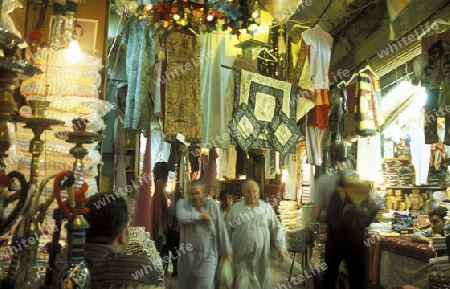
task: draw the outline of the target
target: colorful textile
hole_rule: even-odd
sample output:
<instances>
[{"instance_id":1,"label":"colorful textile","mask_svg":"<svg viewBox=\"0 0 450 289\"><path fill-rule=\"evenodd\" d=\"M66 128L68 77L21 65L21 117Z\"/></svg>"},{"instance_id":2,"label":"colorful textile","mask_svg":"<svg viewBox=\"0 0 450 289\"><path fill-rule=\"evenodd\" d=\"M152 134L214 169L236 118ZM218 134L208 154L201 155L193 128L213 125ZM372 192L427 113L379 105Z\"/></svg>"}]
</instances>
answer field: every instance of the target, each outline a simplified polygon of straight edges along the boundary
<instances>
[{"instance_id":1,"label":"colorful textile","mask_svg":"<svg viewBox=\"0 0 450 289\"><path fill-rule=\"evenodd\" d=\"M330 91L327 89L317 89L315 92L315 107L310 110L308 114L308 126L312 126L317 127L320 129L325 130L328 128L328 117L330 109Z\"/></svg>"},{"instance_id":2,"label":"colorful textile","mask_svg":"<svg viewBox=\"0 0 450 289\"><path fill-rule=\"evenodd\" d=\"M126 64L128 87L124 123L124 129L148 129L150 116L150 94L149 96L151 75L148 71L152 71L155 61L155 57L153 53L155 44L149 27L143 21L139 21L138 18L133 16L127 21L127 25L123 34L122 43L127 45L126 56Z\"/></svg>"},{"instance_id":3,"label":"colorful textile","mask_svg":"<svg viewBox=\"0 0 450 289\"><path fill-rule=\"evenodd\" d=\"M234 137L233 141L246 151L250 148L256 148L275 149L284 154L288 153L295 145L301 134L297 126L297 121L302 117L314 106L314 102L305 95L300 94L299 87L288 83L243 70L235 70L235 97L233 111L233 118L229 125Z\"/></svg>"},{"instance_id":4,"label":"colorful textile","mask_svg":"<svg viewBox=\"0 0 450 289\"><path fill-rule=\"evenodd\" d=\"M380 246L381 250L384 250L396 253L396 254L405 256L410 257L423 262L428 262L429 259L435 257L435 252L429 246L429 244L425 244L415 243L411 241L409 236L403 237L385 237L381 239L381 244Z\"/></svg>"},{"instance_id":5,"label":"colorful textile","mask_svg":"<svg viewBox=\"0 0 450 289\"><path fill-rule=\"evenodd\" d=\"M361 136L367 136L375 134L381 124L384 122L379 107L378 98L381 98L380 91L379 79L370 76L364 73L360 73L356 88L357 98L356 111L356 119L357 123L356 132Z\"/></svg>"},{"instance_id":6,"label":"colorful textile","mask_svg":"<svg viewBox=\"0 0 450 289\"><path fill-rule=\"evenodd\" d=\"M183 33L176 32L169 35L167 41L168 52L167 61L167 70L165 74L166 92L165 98L166 104L165 108L164 131L166 142L177 142L176 136L181 133L185 138L186 142L198 143L202 142L201 98L200 73L200 62L198 58L200 54L200 42L195 35L191 35Z\"/></svg>"}]
</instances>

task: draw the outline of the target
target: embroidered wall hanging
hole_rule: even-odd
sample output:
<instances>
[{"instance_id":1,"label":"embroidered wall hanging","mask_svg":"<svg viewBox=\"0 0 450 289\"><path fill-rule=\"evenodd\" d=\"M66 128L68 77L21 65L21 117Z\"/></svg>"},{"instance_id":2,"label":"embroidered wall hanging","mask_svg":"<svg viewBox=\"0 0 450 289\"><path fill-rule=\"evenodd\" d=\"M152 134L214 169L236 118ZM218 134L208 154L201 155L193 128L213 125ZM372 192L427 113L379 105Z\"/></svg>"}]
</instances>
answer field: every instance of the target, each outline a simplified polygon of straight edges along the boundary
<instances>
[{"instance_id":1,"label":"embroidered wall hanging","mask_svg":"<svg viewBox=\"0 0 450 289\"><path fill-rule=\"evenodd\" d=\"M165 74L161 76L161 82L166 81L166 112L164 122L164 141L169 142L177 142L176 137L178 133L184 135L186 142L199 143L202 141L201 103L200 84L200 42L195 35L191 35L183 33L174 32L169 35L167 41L168 56L167 57L167 70Z\"/></svg>"},{"instance_id":2,"label":"embroidered wall hanging","mask_svg":"<svg viewBox=\"0 0 450 289\"><path fill-rule=\"evenodd\" d=\"M246 71L237 69L234 75L235 79L233 113L229 126L233 139L234 144L240 146L243 150L247 151L251 148L273 149L285 155L291 151L301 134L297 126L297 121L307 113L314 106L314 102L300 93L300 87L292 84Z\"/></svg>"}]
</instances>

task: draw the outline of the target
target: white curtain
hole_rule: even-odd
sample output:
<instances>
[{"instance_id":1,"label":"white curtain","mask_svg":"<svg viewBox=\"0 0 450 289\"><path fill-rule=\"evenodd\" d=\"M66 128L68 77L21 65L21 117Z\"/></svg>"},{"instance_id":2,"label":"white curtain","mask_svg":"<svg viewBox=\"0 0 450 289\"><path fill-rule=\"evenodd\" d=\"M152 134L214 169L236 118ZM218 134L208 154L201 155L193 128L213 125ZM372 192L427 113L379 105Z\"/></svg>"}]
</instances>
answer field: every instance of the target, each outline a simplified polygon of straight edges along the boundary
<instances>
[{"instance_id":1,"label":"white curtain","mask_svg":"<svg viewBox=\"0 0 450 289\"><path fill-rule=\"evenodd\" d=\"M201 82L203 129L203 147L216 147L226 149L229 144L229 131L227 126L232 114L233 95L233 70L221 67L222 64L231 67L240 49L233 49L235 44L237 44L237 38L228 32L219 31L215 31L210 33L202 33L200 37L201 39Z\"/></svg>"}]
</instances>

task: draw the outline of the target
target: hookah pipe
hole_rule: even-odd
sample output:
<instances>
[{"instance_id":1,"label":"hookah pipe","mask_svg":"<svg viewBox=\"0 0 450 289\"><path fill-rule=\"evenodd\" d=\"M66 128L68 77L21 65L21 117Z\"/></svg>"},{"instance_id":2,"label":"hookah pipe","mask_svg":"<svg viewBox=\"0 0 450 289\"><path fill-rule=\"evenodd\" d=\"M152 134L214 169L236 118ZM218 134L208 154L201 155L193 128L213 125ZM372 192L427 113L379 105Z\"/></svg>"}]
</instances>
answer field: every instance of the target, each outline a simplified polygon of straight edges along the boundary
<instances>
[{"instance_id":1,"label":"hookah pipe","mask_svg":"<svg viewBox=\"0 0 450 289\"><path fill-rule=\"evenodd\" d=\"M49 260L48 265L46 269L44 288L49 288L52 284L53 275L53 271L56 259L57 254L61 251L61 245L59 244L62 222L64 218L64 214L62 212L60 208L53 210L53 218L55 221L56 230L54 230L52 238L52 242L50 242L46 245L48 249L49 253ZM52 196L58 195L57 200L61 200L60 195L60 191L66 187L72 186L75 182L75 178L73 174L69 171L63 171L57 175L54 179L53 186L53 192ZM46 211L47 204L52 202L54 198L51 198L41 209L41 216L44 216L44 212Z\"/></svg>"},{"instance_id":2,"label":"hookah pipe","mask_svg":"<svg viewBox=\"0 0 450 289\"><path fill-rule=\"evenodd\" d=\"M87 224L82 217L77 215L83 215L88 213L90 210L82 205L88 201L85 194L89 186L84 182L79 190L74 193L72 186L75 182L75 175L70 171L63 171L57 175L53 183L53 194L55 197L59 207L53 213L53 217L55 220L58 230L54 232L52 242L48 244L49 252L49 261L45 278L45 288L49 288L52 286L53 276L53 270L56 260L56 256L61 250L61 246L59 242L62 220L66 218L69 222L68 229L74 236L76 239L77 230L83 230L80 225ZM76 285L80 286L80 280L74 280L75 278L68 273L64 281L75 283L73 288L81 288L84 286L78 287ZM69 199L64 201L62 200L60 191L64 189L65 188L69 195ZM82 268L68 268L70 269L69 273L78 270L82 270ZM69 247L72 245L69 239Z\"/></svg>"}]
</instances>

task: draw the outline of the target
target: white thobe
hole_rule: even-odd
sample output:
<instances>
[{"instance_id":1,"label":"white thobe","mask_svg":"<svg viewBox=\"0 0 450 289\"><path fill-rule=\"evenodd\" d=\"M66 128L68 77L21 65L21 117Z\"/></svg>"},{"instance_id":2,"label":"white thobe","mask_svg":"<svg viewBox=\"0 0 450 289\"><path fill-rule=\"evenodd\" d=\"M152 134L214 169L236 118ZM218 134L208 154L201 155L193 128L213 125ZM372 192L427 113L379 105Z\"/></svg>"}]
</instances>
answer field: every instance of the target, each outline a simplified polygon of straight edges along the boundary
<instances>
[{"instance_id":1,"label":"white thobe","mask_svg":"<svg viewBox=\"0 0 450 289\"><path fill-rule=\"evenodd\" d=\"M266 202L259 200L257 205L252 209L242 201L231 207L226 219L226 224L229 230L232 239L234 278L234 288L258 288L265 289L269 287L270 283L270 267L271 247L277 251L281 249L285 251L285 245L283 233L281 225L272 207Z\"/></svg>"},{"instance_id":2,"label":"white thobe","mask_svg":"<svg viewBox=\"0 0 450 289\"><path fill-rule=\"evenodd\" d=\"M206 199L202 210L209 214L213 219L209 221L205 221L200 214L191 204L188 199L182 199L177 202L176 212L180 227L180 251L182 243L187 249L181 253L178 262L178 266L179 288L202 289L212 289L215 272L218 263L219 249L222 254L231 253L231 248L228 233L218 205L214 200Z\"/></svg>"}]
</instances>

